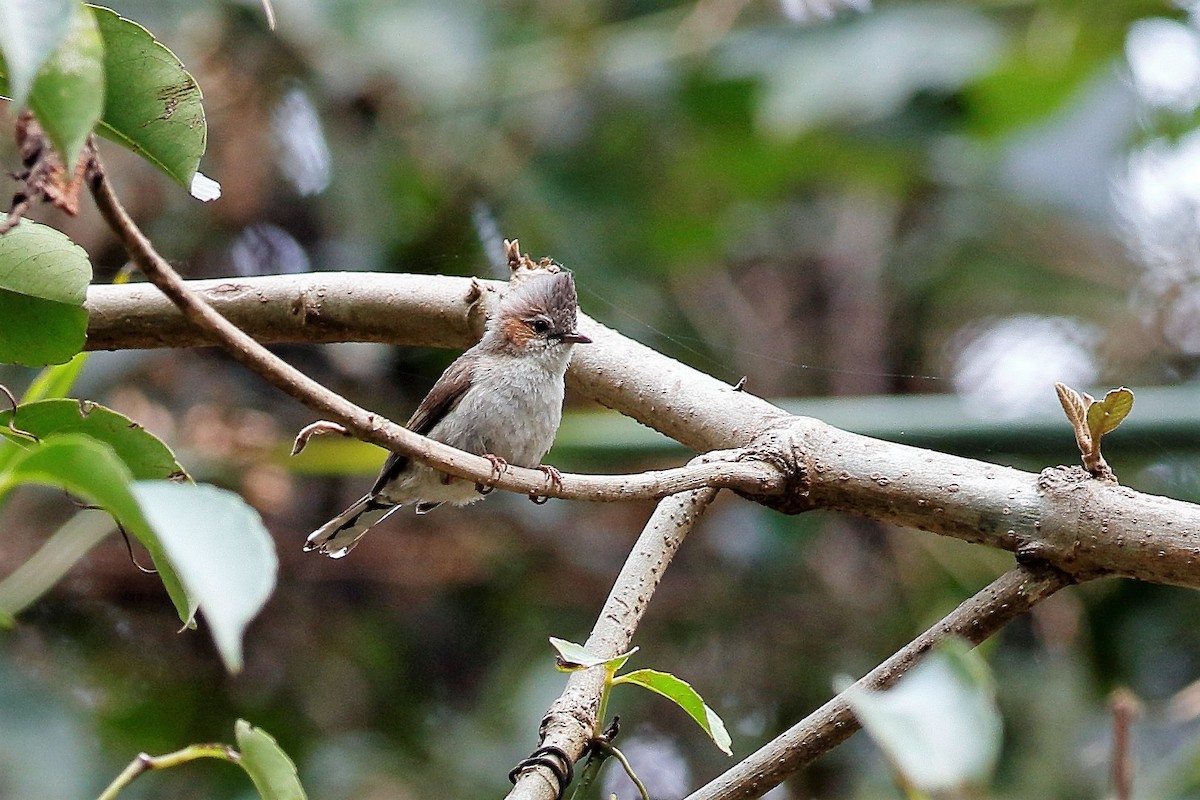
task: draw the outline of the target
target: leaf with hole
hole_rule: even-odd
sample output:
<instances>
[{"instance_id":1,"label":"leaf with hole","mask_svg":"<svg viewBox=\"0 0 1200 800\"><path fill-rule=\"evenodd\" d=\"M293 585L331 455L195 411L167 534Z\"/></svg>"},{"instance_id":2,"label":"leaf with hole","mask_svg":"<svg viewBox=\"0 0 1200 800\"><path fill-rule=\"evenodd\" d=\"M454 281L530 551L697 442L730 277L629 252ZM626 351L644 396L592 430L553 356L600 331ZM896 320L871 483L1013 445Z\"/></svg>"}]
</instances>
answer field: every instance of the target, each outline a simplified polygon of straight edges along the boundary
<instances>
[{"instance_id":1,"label":"leaf with hole","mask_svg":"<svg viewBox=\"0 0 1200 800\"><path fill-rule=\"evenodd\" d=\"M136 480L187 479L186 473L169 448L158 438L124 415L94 403L69 399L54 399L22 404L18 407L16 421L19 429L43 438L56 434L71 433L85 434L110 446ZM13 413L7 410L0 413L0 434L25 447L34 445L29 439L11 433L8 428Z\"/></svg>"},{"instance_id":2,"label":"leaf with hole","mask_svg":"<svg viewBox=\"0 0 1200 800\"><path fill-rule=\"evenodd\" d=\"M703 700L699 694L691 685L671 674L651 669L642 669L615 678L612 682L614 686L620 684L630 684L640 686L670 699L686 712L698 724L702 727L721 751L727 755L732 755L731 739L722 720Z\"/></svg>"},{"instance_id":3,"label":"leaf with hole","mask_svg":"<svg viewBox=\"0 0 1200 800\"><path fill-rule=\"evenodd\" d=\"M92 271L86 252L63 234L50 227L27 221L23 221L0 238L0 363L15 363L30 366L42 366L67 362L81 350L86 337L87 313L83 306Z\"/></svg>"},{"instance_id":4,"label":"leaf with hole","mask_svg":"<svg viewBox=\"0 0 1200 800\"><path fill-rule=\"evenodd\" d=\"M299 780L294 762L279 746L272 736L260 728L256 728L246 721L238 719L235 728L236 741L241 755L240 765L249 775L263 800L305 800L306 794Z\"/></svg>"},{"instance_id":5,"label":"leaf with hole","mask_svg":"<svg viewBox=\"0 0 1200 800\"><path fill-rule=\"evenodd\" d=\"M549 641L558 654L556 661L556 667L559 671L572 672L603 665L612 673L621 668L625 663L639 648L635 647L625 653L606 659L587 650L584 646L565 640L554 637L549 637Z\"/></svg>"}]
</instances>

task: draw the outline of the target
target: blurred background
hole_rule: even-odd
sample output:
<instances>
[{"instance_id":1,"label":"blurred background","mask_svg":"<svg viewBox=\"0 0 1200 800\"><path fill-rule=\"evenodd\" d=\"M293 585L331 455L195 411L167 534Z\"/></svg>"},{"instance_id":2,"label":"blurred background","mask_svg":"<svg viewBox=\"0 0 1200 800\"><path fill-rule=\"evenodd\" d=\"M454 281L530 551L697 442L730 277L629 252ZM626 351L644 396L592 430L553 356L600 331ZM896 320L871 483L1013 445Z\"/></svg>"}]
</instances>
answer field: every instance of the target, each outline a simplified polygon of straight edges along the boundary
<instances>
[{"instance_id":1,"label":"blurred background","mask_svg":"<svg viewBox=\"0 0 1200 800\"><path fill-rule=\"evenodd\" d=\"M1104 448L1123 484L1200 502L1200 31L1189 4L1125 0L1009 0L971 3L850 0L458 0L274 0L279 29L269 32L257 1L131 0L110 5L148 27L193 71L205 93L210 147L200 168L224 187L220 201L200 205L147 165L104 141L100 147L123 199L163 253L189 278L357 269L495 276L502 237L574 269L586 313L692 366L797 410L864 433L1034 470L1079 456L1052 392L1055 380L1092 392L1125 383L1138 393L1133 415ZM300 554L304 535L363 492L383 458L378 450L330 445L293 461L284 457L293 433L314 416L214 351L95 353L76 392L127 414L167 441L195 477L237 490L262 513L280 548L279 589L247 635L245 672L225 675L206 632L183 634L158 580L135 569L118 537L107 539L0 639L0 798L92 798L139 752L164 753L197 741L231 741L234 719L245 717L278 737L314 798L502 797L509 768L535 746L538 720L563 685L545 638L583 639L651 505L545 504L496 493L483 505L391 519L342 562ZM666 669L690 681L724 718L742 757L825 701L837 676L862 674L1012 564L1009 555L833 514L783 515L723 497L682 549L635 640L642 648L630 666ZM1136 734L1142 780L1195 767L1200 693L1200 597L1189 591L1110 580L1062 592L984 647L998 679L1007 740L992 798L1099 798L1107 793L1110 691L1127 685L1145 704ZM404 421L454 352L348 344L278 349L293 364L364 406ZM615 694L622 746L657 798L680 797L733 764L667 702L629 688ZM571 471L629 471L684 462L687 452L574 396L551 463ZM861 735L773 791L771 798L899 798L882 757ZM0 573L22 563L74 509L59 493L22 490L0 515ZM254 792L238 769L204 762L138 779L127 797L244 798ZM124 266L124 254L90 207L78 220L38 212L87 248L104 283ZM0 381L20 392L33 373L3 367ZM610 766L604 789L631 797ZM19 164L7 139L0 148L7 171ZM1200 797L1185 780L1171 797Z\"/></svg>"}]
</instances>

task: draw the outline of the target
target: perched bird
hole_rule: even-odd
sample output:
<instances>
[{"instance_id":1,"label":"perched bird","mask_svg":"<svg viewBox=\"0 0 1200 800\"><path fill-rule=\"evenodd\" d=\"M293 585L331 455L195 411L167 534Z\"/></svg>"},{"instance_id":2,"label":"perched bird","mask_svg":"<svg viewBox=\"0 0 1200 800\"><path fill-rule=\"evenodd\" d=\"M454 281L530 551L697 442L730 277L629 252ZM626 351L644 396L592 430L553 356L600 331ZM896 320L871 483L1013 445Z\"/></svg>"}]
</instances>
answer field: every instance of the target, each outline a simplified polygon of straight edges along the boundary
<instances>
[{"instance_id":1,"label":"perched bird","mask_svg":"<svg viewBox=\"0 0 1200 800\"><path fill-rule=\"evenodd\" d=\"M406 425L408 429L457 448L490 458L499 470L507 464L544 469L553 479L558 473L539 464L552 445L561 420L564 391L564 376L574 344L590 343L590 339L577 331L577 296L572 275L566 271L532 275L504 295L480 342L458 357L439 378ZM305 552L315 550L337 559L349 553L368 530L404 505L415 505L417 514L424 514L444 503L461 505L473 502L483 496L472 481L449 477L402 454L392 452L369 493L307 537Z\"/></svg>"}]
</instances>

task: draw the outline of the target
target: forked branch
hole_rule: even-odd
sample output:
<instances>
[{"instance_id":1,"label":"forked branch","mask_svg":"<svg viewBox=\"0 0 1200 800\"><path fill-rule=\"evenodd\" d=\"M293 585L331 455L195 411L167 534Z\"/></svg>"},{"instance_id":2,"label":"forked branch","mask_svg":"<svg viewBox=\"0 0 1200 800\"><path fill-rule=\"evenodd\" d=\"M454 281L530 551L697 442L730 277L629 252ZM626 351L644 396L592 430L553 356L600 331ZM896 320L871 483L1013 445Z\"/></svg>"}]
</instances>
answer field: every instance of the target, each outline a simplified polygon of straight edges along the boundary
<instances>
[{"instance_id":1,"label":"forked branch","mask_svg":"<svg viewBox=\"0 0 1200 800\"><path fill-rule=\"evenodd\" d=\"M713 487L673 495L661 500L643 530L619 574L585 645L588 651L606 658L628 651L631 640L657 586L679 547L718 491ZM602 667L572 673L562 694L552 705L543 720L540 731L540 745L558 747L574 760L581 757L592 738L600 731L606 721L597 718L605 677ZM559 788L548 767L536 767L521 774L509 795L509 800L554 800ZM730 454L712 453L691 462L714 462Z\"/></svg>"}]
</instances>

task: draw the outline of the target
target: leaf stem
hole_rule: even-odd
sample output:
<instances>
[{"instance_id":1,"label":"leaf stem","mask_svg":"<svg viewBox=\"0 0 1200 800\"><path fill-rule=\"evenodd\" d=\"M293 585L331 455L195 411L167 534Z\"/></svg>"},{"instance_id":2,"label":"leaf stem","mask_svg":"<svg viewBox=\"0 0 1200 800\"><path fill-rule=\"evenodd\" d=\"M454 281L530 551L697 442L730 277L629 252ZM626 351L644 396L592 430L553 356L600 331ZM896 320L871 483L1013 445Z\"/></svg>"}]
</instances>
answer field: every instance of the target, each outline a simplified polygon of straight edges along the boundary
<instances>
[{"instance_id":1,"label":"leaf stem","mask_svg":"<svg viewBox=\"0 0 1200 800\"><path fill-rule=\"evenodd\" d=\"M598 749L606 754L615 757L622 766L628 776L638 789L642 800L650 800L650 796L646 787L638 777L627 759L621 751L610 743L601 741L597 745Z\"/></svg>"},{"instance_id":2,"label":"leaf stem","mask_svg":"<svg viewBox=\"0 0 1200 800\"><path fill-rule=\"evenodd\" d=\"M153 756L143 753L139 754L114 780L99 796L96 800L112 800L135 779L145 772L172 767L204 758L211 758L238 764L241 758L239 753L224 743L193 744L178 751L159 756Z\"/></svg>"}]
</instances>

